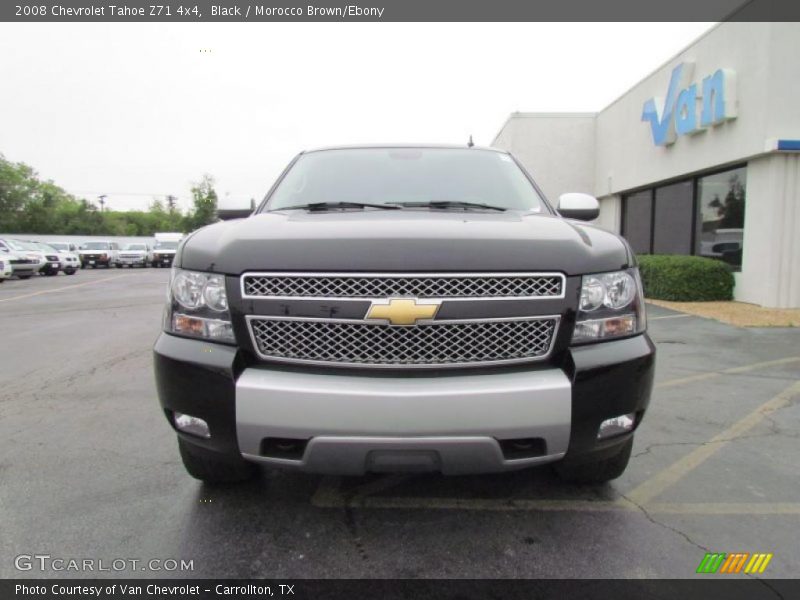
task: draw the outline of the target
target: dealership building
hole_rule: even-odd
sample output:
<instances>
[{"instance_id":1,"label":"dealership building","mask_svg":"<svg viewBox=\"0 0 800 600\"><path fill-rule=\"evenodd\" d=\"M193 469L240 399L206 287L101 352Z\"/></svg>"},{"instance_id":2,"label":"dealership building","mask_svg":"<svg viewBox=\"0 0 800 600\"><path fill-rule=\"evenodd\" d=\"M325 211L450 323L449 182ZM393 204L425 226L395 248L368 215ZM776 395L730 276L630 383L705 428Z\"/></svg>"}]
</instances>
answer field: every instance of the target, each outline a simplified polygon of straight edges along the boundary
<instances>
[{"instance_id":1,"label":"dealership building","mask_svg":"<svg viewBox=\"0 0 800 600\"><path fill-rule=\"evenodd\" d=\"M587 192L600 200L599 226L622 233L637 253L699 255L726 261L735 269L735 299L770 307L800 307L800 64L800 23L724 23L717 25L599 113L512 113L492 145L512 151L531 172L551 201L564 192Z\"/></svg>"}]
</instances>

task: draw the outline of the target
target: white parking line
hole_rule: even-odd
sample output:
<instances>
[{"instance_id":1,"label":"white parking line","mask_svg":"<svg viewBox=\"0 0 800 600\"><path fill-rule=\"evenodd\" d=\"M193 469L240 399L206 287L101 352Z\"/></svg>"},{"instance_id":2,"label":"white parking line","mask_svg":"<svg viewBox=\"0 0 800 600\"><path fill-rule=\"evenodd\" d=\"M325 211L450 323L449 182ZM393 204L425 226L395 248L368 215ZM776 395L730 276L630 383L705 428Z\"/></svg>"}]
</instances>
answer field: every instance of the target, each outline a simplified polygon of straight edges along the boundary
<instances>
[{"instance_id":1,"label":"white parking line","mask_svg":"<svg viewBox=\"0 0 800 600\"><path fill-rule=\"evenodd\" d=\"M670 315L666 315L654 317L648 317L648 321L664 319L668 319L683 318L695 316L690 314L682 313L680 314Z\"/></svg>"}]
</instances>

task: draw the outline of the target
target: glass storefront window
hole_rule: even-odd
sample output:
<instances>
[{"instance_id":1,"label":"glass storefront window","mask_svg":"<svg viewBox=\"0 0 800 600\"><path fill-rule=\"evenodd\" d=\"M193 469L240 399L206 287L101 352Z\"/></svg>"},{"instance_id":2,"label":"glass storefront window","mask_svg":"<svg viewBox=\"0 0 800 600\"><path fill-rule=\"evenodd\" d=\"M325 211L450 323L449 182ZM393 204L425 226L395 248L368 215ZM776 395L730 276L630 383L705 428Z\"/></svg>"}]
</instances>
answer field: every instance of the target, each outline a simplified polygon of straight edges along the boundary
<instances>
[{"instance_id":1,"label":"glass storefront window","mask_svg":"<svg viewBox=\"0 0 800 600\"><path fill-rule=\"evenodd\" d=\"M741 268L746 192L746 167L739 167L718 173L689 179L667 185L636 192L623 197L622 232L636 254L675 254L684 255L693 254L723 260L736 270Z\"/></svg>"},{"instance_id":2,"label":"glass storefront window","mask_svg":"<svg viewBox=\"0 0 800 600\"><path fill-rule=\"evenodd\" d=\"M746 193L746 167L698 178L698 215L695 254L723 260L738 269L741 265L743 242L744 216Z\"/></svg>"},{"instance_id":3,"label":"glass storefront window","mask_svg":"<svg viewBox=\"0 0 800 600\"><path fill-rule=\"evenodd\" d=\"M646 254L651 252L652 192L648 190L627 196L624 203L623 226L623 234L635 253L640 254Z\"/></svg>"},{"instance_id":4,"label":"glass storefront window","mask_svg":"<svg viewBox=\"0 0 800 600\"><path fill-rule=\"evenodd\" d=\"M693 182L689 180L657 188L655 192L655 213L653 231L653 254L677 254L686 255L692 253L692 230L694 225L693 202Z\"/></svg>"}]
</instances>

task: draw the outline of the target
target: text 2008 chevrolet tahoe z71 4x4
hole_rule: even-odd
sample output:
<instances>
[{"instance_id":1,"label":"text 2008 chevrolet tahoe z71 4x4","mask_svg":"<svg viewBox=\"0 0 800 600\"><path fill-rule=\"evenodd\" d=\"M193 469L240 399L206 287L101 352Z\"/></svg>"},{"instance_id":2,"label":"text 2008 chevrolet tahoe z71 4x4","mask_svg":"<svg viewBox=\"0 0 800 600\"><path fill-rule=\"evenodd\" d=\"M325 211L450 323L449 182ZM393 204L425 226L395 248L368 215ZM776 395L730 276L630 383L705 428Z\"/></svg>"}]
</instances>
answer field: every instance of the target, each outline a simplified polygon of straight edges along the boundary
<instances>
[{"instance_id":1,"label":"text 2008 chevrolet tahoe z71 4x4","mask_svg":"<svg viewBox=\"0 0 800 600\"><path fill-rule=\"evenodd\" d=\"M472 147L396 147L330 148L302 153L289 165L253 216L203 227L183 241L175 259L162 333L155 345L155 371L161 404L177 435L183 461L190 475L212 483L251 477L259 464L341 475L394 471L439 471L445 474L496 472L553 462L563 478L602 482L620 476L628 463L634 431L648 406L654 371L654 346L645 331L645 308L635 258L627 243L616 235L572 219L595 219L598 201L584 194L564 194L554 210L516 159L502 151Z\"/></svg>"}]
</instances>

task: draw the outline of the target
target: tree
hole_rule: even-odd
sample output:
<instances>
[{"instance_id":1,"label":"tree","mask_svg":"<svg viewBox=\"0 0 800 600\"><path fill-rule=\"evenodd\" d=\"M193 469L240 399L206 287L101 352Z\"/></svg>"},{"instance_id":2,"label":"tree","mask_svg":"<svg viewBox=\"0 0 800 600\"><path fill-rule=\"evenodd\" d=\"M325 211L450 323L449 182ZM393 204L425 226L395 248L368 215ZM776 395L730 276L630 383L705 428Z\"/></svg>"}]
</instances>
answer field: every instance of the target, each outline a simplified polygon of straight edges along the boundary
<instances>
[{"instance_id":1,"label":"tree","mask_svg":"<svg viewBox=\"0 0 800 600\"><path fill-rule=\"evenodd\" d=\"M26 202L34 196L37 183L35 171L30 167L22 163L11 163L0 153L0 231L15 231L20 212L25 208Z\"/></svg>"},{"instance_id":2,"label":"tree","mask_svg":"<svg viewBox=\"0 0 800 600\"><path fill-rule=\"evenodd\" d=\"M42 181L34 169L22 163L13 163L0 154L0 232L18 234L41 234L151 236L156 232L167 232L189 231L216 221L217 201L213 178L207 174L192 187L193 210L185 216L177 204L177 196L168 195L164 200L155 198L147 211L125 211L99 210L97 205L83 198L76 198L51 181Z\"/></svg>"},{"instance_id":3,"label":"tree","mask_svg":"<svg viewBox=\"0 0 800 600\"><path fill-rule=\"evenodd\" d=\"M190 230L194 230L217 221L217 209L218 197L214 187L214 180L209 174L203 176L200 182L194 184L191 190L193 201L194 210L187 218L187 222Z\"/></svg>"},{"instance_id":4,"label":"tree","mask_svg":"<svg viewBox=\"0 0 800 600\"><path fill-rule=\"evenodd\" d=\"M744 221L745 197L745 188L739 178L738 174L734 174L729 180L729 189L725 197L724 203L717 194L711 202L709 202L709 206L715 208L720 219L718 226L720 228L742 228Z\"/></svg>"}]
</instances>

